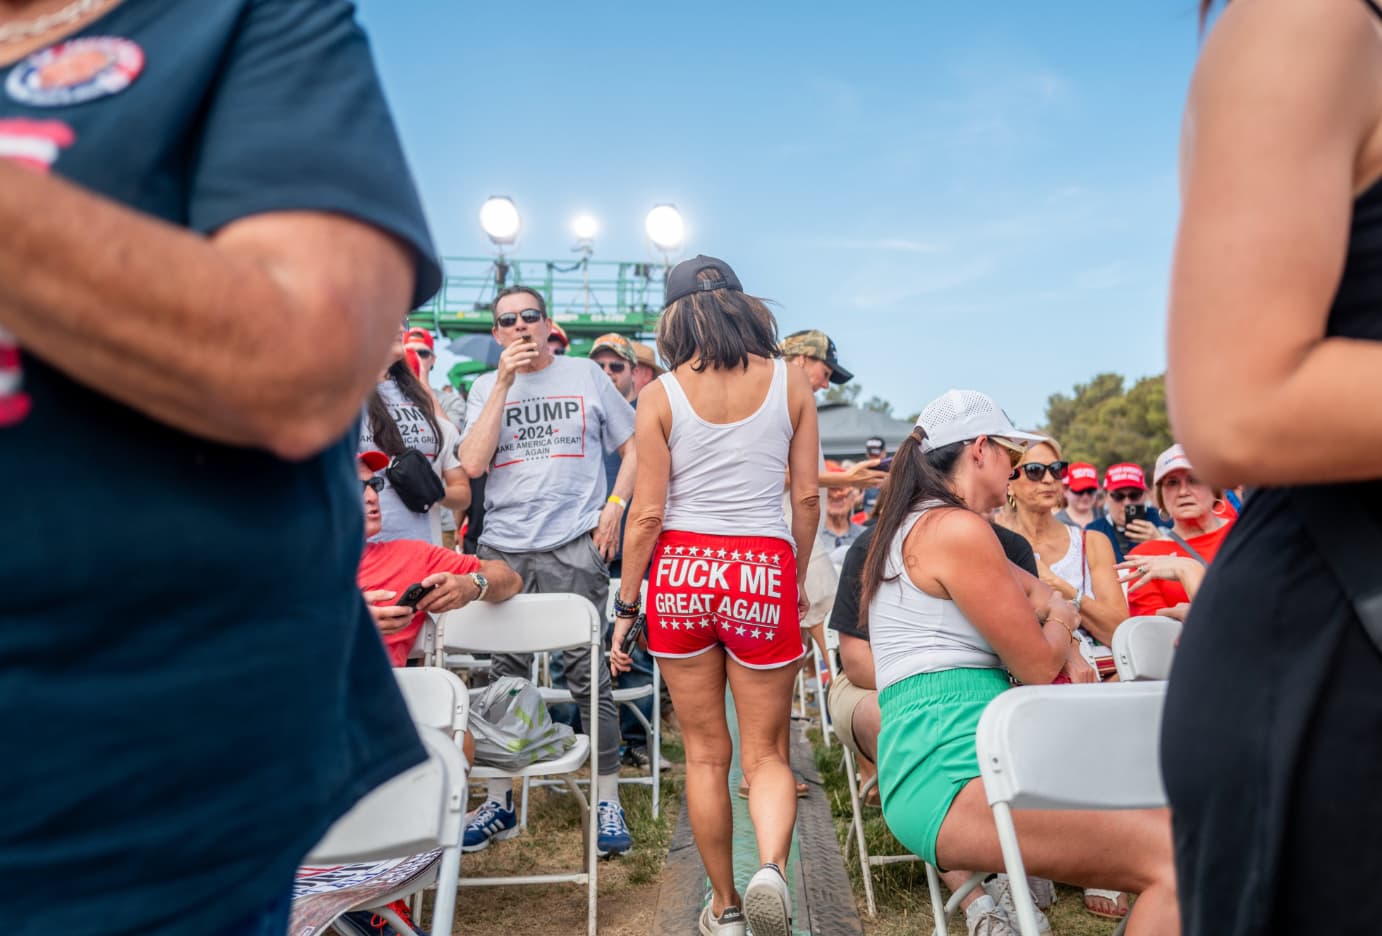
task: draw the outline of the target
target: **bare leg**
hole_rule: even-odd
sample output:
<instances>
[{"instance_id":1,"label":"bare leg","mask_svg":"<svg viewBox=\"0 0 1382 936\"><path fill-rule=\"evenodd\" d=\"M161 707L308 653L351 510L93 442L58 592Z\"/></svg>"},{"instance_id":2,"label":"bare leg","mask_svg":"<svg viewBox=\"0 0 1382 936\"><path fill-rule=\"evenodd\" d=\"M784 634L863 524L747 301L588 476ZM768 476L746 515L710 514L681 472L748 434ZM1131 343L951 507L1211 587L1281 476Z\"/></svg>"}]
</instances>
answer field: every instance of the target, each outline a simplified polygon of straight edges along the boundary
<instances>
[{"instance_id":1,"label":"bare leg","mask_svg":"<svg viewBox=\"0 0 1382 936\"><path fill-rule=\"evenodd\" d=\"M712 887L712 913L719 914L728 906L741 906L733 875L732 850L732 815L728 783L732 746L724 706L725 674L725 655L718 646L702 654L685 659L661 658L658 662L675 710L688 715L681 723L686 759L686 802L693 834Z\"/></svg>"},{"instance_id":2,"label":"bare leg","mask_svg":"<svg viewBox=\"0 0 1382 936\"><path fill-rule=\"evenodd\" d=\"M750 782L749 809L758 845L760 862L776 864L785 871L796 814L795 780L789 765L789 728L793 689L798 667L790 665L770 670L757 670L742 666L730 659L726 668L738 718L741 744L740 758L744 771Z\"/></svg>"},{"instance_id":3,"label":"bare leg","mask_svg":"<svg viewBox=\"0 0 1382 936\"><path fill-rule=\"evenodd\" d=\"M1013 815L1027 873L1084 886L1113 889L1140 895L1128 918L1127 936L1177 936L1180 932L1175 887L1169 814L1167 810L1123 811L1052 811L1018 810ZM996 829L981 781L975 778L958 794L943 822L937 842L937 855L943 865L1001 872L1004 866Z\"/></svg>"}]
</instances>

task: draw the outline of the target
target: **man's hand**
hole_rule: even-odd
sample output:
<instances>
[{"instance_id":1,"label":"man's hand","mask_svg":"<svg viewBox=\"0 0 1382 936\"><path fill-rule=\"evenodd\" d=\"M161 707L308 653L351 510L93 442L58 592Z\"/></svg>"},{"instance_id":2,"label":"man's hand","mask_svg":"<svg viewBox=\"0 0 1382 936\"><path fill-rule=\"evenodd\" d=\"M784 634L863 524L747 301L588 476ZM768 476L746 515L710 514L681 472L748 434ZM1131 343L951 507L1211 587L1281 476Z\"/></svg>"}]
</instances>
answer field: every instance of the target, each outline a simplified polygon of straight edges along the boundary
<instances>
[{"instance_id":1,"label":"man's hand","mask_svg":"<svg viewBox=\"0 0 1382 936\"><path fill-rule=\"evenodd\" d=\"M811 605L811 600L806 588L806 581L804 575L798 581L798 602L797 602L799 617L805 617Z\"/></svg>"},{"instance_id":2,"label":"man's hand","mask_svg":"<svg viewBox=\"0 0 1382 936\"><path fill-rule=\"evenodd\" d=\"M408 606L376 604L395 597L397 593L390 590L371 590L363 593L363 597L380 632L386 634L399 630L408 624L416 612Z\"/></svg>"},{"instance_id":3,"label":"man's hand","mask_svg":"<svg viewBox=\"0 0 1382 936\"><path fill-rule=\"evenodd\" d=\"M530 366L538 358L540 353L535 341L515 340L504 349L499 358L495 385L506 389L513 384L517 373Z\"/></svg>"},{"instance_id":4,"label":"man's hand","mask_svg":"<svg viewBox=\"0 0 1382 936\"><path fill-rule=\"evenodd\" d=\"M595 545L606 562L611 561L618 552L620 525L623 515L623 509L617 503L607 502L601 512L598 526L593 535Z\"/></svg>"},{"instance_id":5,"label":"man's hand","mask_svg":"<svg viewBox=\"0 0 1382 936\"><path fill-rule=\"evenodd\" d=\"M457 609L463 607L478 596L479 589L470 576L451 573L435 573L421 580L424 587L436 585L419 603L416 610L434 614Z\"/></svg>"},{"instance_id":6,"label":"man's hand","mask_svg":"<svg viewBox=\"0 0 1382 936\"><path fill-rule=\"evenodd\" d=\"M1138 543L1142 543L1157 539L1163 538L1162 532L1157 526L1146 520L1133 520L1126 525L1126 532L1129 539Z\"/></svg>"}]
</instances>

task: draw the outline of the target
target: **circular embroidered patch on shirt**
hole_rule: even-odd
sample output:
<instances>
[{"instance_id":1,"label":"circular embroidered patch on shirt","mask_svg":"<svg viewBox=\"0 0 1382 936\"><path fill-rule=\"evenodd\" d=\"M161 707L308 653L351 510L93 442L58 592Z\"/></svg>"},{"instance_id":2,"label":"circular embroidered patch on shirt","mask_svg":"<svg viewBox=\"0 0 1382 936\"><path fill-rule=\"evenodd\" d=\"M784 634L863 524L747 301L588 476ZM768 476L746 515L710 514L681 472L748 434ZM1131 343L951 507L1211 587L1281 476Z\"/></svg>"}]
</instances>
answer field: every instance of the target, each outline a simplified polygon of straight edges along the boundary
<instances>
[{"instance_id":1,"label":"circular embroidered patch on shirt","mask_svg":"<svg viewBox=\"0 0 1382 936\"><path fill-rule=\"evenodd\" d=\"M138 45L127 39L97 36L79 38L63 42L33 54L13 68L6 82L6 93L15 101L35 107L57 107L78 104L122 92L133 82L144 67L144 54Z\"/></svg>"}]
</instances>

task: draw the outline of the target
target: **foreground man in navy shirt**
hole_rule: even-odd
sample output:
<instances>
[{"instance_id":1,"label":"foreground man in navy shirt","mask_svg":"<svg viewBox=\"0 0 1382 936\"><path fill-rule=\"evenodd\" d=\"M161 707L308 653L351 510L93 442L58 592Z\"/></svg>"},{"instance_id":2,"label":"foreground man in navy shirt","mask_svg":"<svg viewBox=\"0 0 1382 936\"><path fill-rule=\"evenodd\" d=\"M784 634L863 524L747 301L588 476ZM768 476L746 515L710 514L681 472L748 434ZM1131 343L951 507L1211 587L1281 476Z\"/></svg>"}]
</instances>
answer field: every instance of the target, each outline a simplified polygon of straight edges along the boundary
<instances>
[{"instance_id":1,"label":"foreground man in navy shirt","mask_svg":"<svg viewBox=\"0 0 1382 936\"><path fill-rule=\"evenodd\" d=\"M434 292L440 280L425 222L353 8L343 0L34 0L0 5L0 381L0 470L11 486L0 534L0 751L0 903L28 908L9 923L22 934L282 932L295 864L330 824L372 787L423 758L354 576L363 540L351 426L407 310Z\"/></svg>"}]
</instances>

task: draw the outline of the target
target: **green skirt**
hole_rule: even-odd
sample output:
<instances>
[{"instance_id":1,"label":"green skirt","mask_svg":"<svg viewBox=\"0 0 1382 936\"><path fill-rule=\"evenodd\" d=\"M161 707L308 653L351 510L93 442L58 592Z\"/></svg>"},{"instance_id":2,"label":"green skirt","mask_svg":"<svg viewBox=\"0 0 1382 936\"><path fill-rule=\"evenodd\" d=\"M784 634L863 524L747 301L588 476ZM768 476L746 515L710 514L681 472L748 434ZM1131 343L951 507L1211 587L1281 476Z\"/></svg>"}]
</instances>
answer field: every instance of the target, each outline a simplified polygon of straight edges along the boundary
<instances>
[{"instance_id":1,"label":"green skirt","mask_svg":"<svg viewBox=\"0 0 1382 936\"><path fill-rule=\"evenodd\" d=\"M914 675L879 692L882 721L878 754L879 787L885 820L896 838L912 852L937 867L936 844L941 825L956 795L971 780L980 775L975 745L978 721L987 704L1011 685L1004 670L967 668Z\"/></svg>"}]
</instances>

